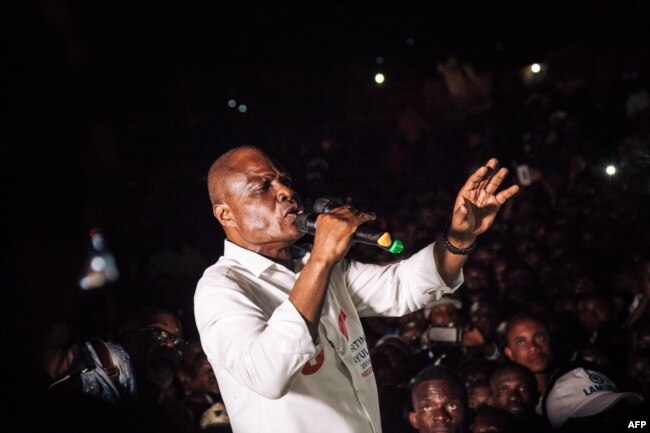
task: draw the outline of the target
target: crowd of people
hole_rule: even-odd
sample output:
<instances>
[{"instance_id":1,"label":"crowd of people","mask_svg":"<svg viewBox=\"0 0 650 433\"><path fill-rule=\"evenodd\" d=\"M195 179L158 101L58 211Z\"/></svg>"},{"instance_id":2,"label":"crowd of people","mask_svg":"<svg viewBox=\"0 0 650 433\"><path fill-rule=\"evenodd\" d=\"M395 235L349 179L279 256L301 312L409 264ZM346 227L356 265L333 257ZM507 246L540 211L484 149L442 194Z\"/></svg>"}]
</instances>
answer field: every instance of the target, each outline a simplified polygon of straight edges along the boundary
<instances>
[{"instance_id":1,"label":"crowd of people","mask_svg":"<svg viewBox=\"0 0 650 433\"><path fill-rule=\"evenodd\" d=\"M455 185L493 153L512 170L508 182L521 185L519 195L505 205L491 230L480 238L463 270L464 283L457 291L416 312L402 317L361 319L379 391L382 428L386 433L433 432L441 426L456 433L483 432L619 431L647 415L650 392L650 323L647 318L650 295L649 214L650 96L639 87L597 110L579 94L559 96L540 89L528 92L515 112L500 113L497 106L447 126L444 134L427 122L426 115L408 108L386 144L388 160L371 161L378 178L369 182L335 179L341 167L351 168L341 144L325 138L316 151L305 155L295 179L304 181L303 199L306 209L321 195L377 213L375 224L403 242L406 250L398 257L377 248L354 244L348 255L363 262L388 264L415 253L443 231L454 197ZM176 306L178 295L161 300L165 308L142 308L127 317L111 332L55 332L44 356L44 372L49 379L48 401L56 408L52 422L67 431L230 431L229 418L215 376L199 341L189 309L191 298ZM617 174L606 176L604 160L617 161ZM208 261L191 255L192 269ZM604 113L611 115L613 126L600 124Z\"/></svg>"}]
</instances>

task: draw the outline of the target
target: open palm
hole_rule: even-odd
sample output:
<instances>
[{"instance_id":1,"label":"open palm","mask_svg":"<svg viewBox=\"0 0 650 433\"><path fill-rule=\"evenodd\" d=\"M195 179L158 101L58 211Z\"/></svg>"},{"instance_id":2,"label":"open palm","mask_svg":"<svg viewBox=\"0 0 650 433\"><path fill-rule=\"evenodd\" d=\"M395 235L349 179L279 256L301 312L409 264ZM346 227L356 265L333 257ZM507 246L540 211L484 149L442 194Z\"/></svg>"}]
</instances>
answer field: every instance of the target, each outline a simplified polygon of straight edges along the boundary
<instances>
[{"instance_id":1,"label":"open palm","mask_svg":"<svg viewBox=\"0 0 650 433\"><path fill-rule=\"evenodd\" d=\"M451 228L455 233L467 235L477 236L488 230L493 223L498 211L504 203L518 192L519 188L516 184L496 193L508 172L507 168L502 168L495 172L498 163L498 159L492 158L483 166L478 169L470 176L457 195L452 218Z\"/></svg>"}]
</instances>

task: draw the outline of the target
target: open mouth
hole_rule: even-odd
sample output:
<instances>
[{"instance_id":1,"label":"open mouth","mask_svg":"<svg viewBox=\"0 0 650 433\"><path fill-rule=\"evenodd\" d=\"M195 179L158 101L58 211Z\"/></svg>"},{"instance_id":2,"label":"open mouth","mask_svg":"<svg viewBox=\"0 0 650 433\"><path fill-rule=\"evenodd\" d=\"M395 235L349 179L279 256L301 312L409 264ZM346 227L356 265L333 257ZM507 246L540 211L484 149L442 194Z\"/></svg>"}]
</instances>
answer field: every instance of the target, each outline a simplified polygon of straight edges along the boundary
<instances>
[{"instance_id":1,"label":"open mouth","mask_svg":"<svg viewBox=\"0 0 650 433\"><path fill-rule=\"evenodd\" d=\"M304 212L303 211L301 208L296 207L292 207L288 209L285 215L285 217L291 216L294 218L298 215Z\"/></svg>"}]
</instances>

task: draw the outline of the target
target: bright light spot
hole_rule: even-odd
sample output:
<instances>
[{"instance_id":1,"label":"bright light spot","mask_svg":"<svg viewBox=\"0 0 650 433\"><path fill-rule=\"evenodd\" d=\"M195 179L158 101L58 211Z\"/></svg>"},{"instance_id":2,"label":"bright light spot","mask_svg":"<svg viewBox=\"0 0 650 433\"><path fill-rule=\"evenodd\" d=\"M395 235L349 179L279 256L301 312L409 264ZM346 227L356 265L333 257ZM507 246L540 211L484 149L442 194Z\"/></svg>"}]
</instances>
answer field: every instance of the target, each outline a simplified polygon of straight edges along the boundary
<instances>
[{"instance_id":1,"label":"bright light spot","mask_svg":"<svg viewBox=\"0 0 650 433\"><path fill-rule=\"evenodd\" d=\"M415 42L416 41L412 38L408 38L406 41L406 45L410 47L414 46Z\"/></svg>"},{"instance_id":2,"label":"bright light spot","mask_svg":"<svg viewBox=\"0 0 650 433\"><path fill-rule=\"evenodd\" d=\"M536 63L535 63L530 66L531 71L536 74L537 72L538 74L541 70L541 68L540 64Z\"/></svg>"},{"instance_id":3,"label":"bright light spot","mask_svg":"<svg viewBox=\"0 0 650 433\"><path fill-rule=\"evenodd\" d=\"M616 175L616 167L613 165L608 165L605 170L606 174L610 176L613 176L615 173Z\"/></svg>"},{"instance_id":4,"label":"bright light spot","mask_svg":"<svg viewBox=\"0 0 650 433\"><path fill-rule=\"evenodd\" d=\"M102 273L95 273L85 276L81 279L79 284L82 289L86 290L95 289L100 287L104 285L106 281L106 279Z\"/></svg>"},{"instance_id":5,"label":"bright light spot","mask_svg":"<svg viewBox=\"0 0 650 433\"><path fill-rule=\"evenodd\" d=\"M238 105L237 104L236 100L232 99L229 99L227 103L229 108L234 108Z\"/></svg>"},{"instance_id":6,"label":"bright light spot","mask_svg":"<svg viewBox=\"0 0 650 433\"><path fill-rule=\"evenodd\" d=\"M383 84L385 80L385 76L383 74L379 73L377 73L374 78L376 83L379 84Z\"/></svg>"},{"instance_id":7,"label":"bright light spot","mask_svg":"<svg viewBox=\"0 0 650 433\"><path fill-rule=\"evenodd\" d=\"M247 110L247 106L243 104L241 104L238 109L240 113L245 113Z\"/></svg>"},{"instance_id":8,"label":"bright light spot","mask_svg":"<svg viewBox=\"0 0 650 433\"><path fill-rule=\"evenodd\" d=\"M382 65L384 62L384 58L380 56L378 56L375 60L376 64L378 65Z\"/></svg>"},{"instance_id":9,"label":"bright light spot","mask_svg":"<svg viewBox=\"0 0 650 433\"><path fill-rule=\"evenodd\" d=\"M100 251L104 249L105 247L105 243L104 238L102 234L96 231L92 234L92 236L91 241L93 246L95 249Z\"/></svg>"},{"instance_id":10,"label":"bright light spot","mask_svg":"<svg viewBox=\"0 0 650 433\"><path fill-rule=\"evenodd\" d=\"M97 256L92 259L90 265L93 271L98 272L99 272L103 271L106 267L106 262L104 258L100 256Z\"/></svg>"}]
</instances>

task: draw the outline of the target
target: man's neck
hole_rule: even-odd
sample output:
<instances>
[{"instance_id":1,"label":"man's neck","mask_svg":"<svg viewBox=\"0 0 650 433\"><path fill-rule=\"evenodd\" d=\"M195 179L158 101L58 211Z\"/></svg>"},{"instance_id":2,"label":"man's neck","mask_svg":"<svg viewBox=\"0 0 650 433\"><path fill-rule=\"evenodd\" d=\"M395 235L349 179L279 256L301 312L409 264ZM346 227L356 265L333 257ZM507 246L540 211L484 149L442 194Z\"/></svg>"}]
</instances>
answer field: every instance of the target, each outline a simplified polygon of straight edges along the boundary
<instances>
[{"instance_id":1,"label":"man's neck","mask_svg":"<svg viewBox=\"0 0 650 433\"><path fill-rule=\"evenodd\" d=\"M541 372L543 373L536 373L535 376L537 384L538 392L539 390L540 395L543 395L546 390L547 384L550 377L550 373L546 372Z\"/></svg>"},{"instance_id":2,"label":"man's neck","mask_svg":"<svg viewBox=\"0 0 650 433\"><path fill-rule=\"evenodd\" d=\"M270 244L256 245L248 244L244 242L240 243L230 239L228 239L232 242L243 248L252 251L265 257L274 262L282 265L291 270L293 269L293 264L291 252L291 244Z\"/></svg>"}]
</instances>

